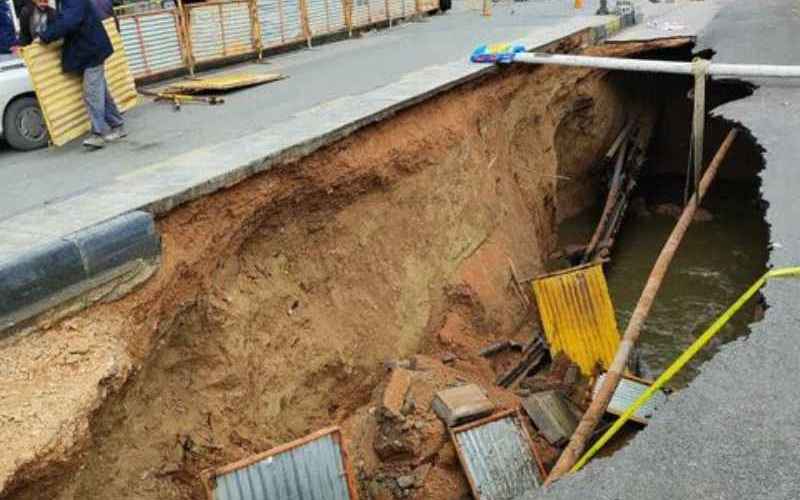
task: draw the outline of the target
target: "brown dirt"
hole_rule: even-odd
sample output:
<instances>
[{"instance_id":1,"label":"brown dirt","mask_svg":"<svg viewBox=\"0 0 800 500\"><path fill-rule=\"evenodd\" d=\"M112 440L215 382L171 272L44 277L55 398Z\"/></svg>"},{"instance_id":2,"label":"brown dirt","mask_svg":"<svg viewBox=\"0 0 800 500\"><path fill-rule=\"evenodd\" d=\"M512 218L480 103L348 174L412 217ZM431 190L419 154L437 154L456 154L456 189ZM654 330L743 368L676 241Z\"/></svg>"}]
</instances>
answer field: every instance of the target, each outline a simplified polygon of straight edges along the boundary
<instances>
[{"instance_id":1,"label":"brown dirt","mask_svg":"<svg viewBox=\"0 0 800 500\"><path fill-rule=\"evenodd\" d=\"M459 378L481 383L500 406L515 405L515 396L493 387L494 371L488 362L475 358L475 350L499 338L527 338L531 318L510 285L509 258L523 277L539 273L553 247L556 220L595 200L585 197L593 182L587 169L622 126L625 96L598 71L551 68L512 68L437 97L310 155L175 210L158 222L163 241L162 267L143 287L115 303L97 305L54 326L0 341L0 440L6 448L0 458L0 496L6 498L201 499L197 472L264 450L333 423L342 423L352 444L351 454L364 464L366 489L382 466L374 455L375 417L369 414L370 401L379 401L384 361L422 353L410 387L424 428L410 441L419 464L433 464L418 498L453 498L465 485L440 423L425 413L434 390ZM442 366L434 357L450 350L459 358L452 367ZM623 54L647 48L634 45L591 50Z\"/></svg>"}]
</instances>

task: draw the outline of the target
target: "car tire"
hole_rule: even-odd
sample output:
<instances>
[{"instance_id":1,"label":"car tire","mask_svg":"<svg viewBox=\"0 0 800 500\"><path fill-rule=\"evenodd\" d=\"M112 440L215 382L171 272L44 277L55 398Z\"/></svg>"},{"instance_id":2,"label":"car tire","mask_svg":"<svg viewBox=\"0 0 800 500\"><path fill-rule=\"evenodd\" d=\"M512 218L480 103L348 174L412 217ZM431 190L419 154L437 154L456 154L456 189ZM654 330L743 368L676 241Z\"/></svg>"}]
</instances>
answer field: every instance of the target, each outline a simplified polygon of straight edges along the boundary
<instances>
[{"instance_id":1,"label":"car tire","mask_svg":"<svg viewBox=\"0 0 800 500\"><path fill-rule=\"evenodd\" d=\"M25 151L36 149L46 146L49 138L43 115L37 101L34 97L21 97L13 101L7 107L3 119L3 133L7 142L12 148Z\"/></svg>"},{"instance_id":2,"label":"car tire","mask_svg":"<svg viewBox=\"0 0 800 500\"><path fill-rule=\"evenodd\" d=\"M452 5L452 0L440 0L440 6L439 4L440 10L441 12L445 12L451 9Z\"/></svg>"}]
</instances>

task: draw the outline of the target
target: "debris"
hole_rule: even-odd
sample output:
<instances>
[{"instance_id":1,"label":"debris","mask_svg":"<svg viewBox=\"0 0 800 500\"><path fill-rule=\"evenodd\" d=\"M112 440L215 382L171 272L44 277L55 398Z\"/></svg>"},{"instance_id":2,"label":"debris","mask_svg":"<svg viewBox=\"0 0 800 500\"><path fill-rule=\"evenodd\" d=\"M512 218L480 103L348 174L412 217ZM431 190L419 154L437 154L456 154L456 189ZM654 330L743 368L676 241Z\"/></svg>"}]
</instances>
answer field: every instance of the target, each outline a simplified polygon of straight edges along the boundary
<instances>
[{"instance_id":1,"label":"debris","mask_svg":"<svg viewBox=\"0 0 800 500\"><path fill-rule=\"evenodd\" d=\"M628 376L623 376L613 395L606 411L609 413L619 416L623 414L631 404L637 400L648 388L652 384L648 381ZM663 390L659 390L630 417L630 420L646 425L658 409L666 403L667 399L667 395ZM601 374L598 378L594 386L593 395L597 393L605 380L605 374Z\"/></svg>"},{"instance_id":2,"label":"debris","mask_svg":"<svg viewBox=\"0 0 800 500\"><path fill-rule=\"evenodd\" d=\"M538 367L544 360L547 354L547 350L541 338L537 336L523 352L523 358L519 363L497 379L497 385L507 388L512 386L533 369Z\"/></svg>"},{"instance_id":3,"label":"debris","mask_svg":"<svg viewBox=\"0 0 800 500\"><path fill-rule=\"evenodd\" d=\"M511 342L508 340L494 342L479 351L479 355L483 357L489 357L511 348Z\"/></svg>"},{"instance_id":4,"label":"debris","mask_svg":"<svg viewBox=\"0 0 800 500\"><path fill-rule=\"evenodd\" d=\"M470 384L444 390L437 393L432 402L432 409L449 428L491 414L495 406L486 396L480 387L474 384Z\"/></svg>"},{"instance_id":5,"label":"debris","mask_svg":"<svg viewBox=\"0 0 800 500\"><path fill-rule=\"evenodd\" d=\"M562 352L577 365L585 376L592 376L598 364L604 369L608 368L613 359L620 341L615 315L601 264L597 263L567 269L534 280L533 286L545 334L550 346L551 357L555 358Z\"/></svg>"},{"instance_id":6,"label":"debris","mask_svg":"<svg viewBox=\"0 0 800 500\"><path fill-rule=\"evenodd\" d=\"M384 390L382 402L382 409L385 416L392 418L398 418L402 416L402 412L411 383L411 373L407 370L403 368L396 368L392 370L387 386Z\"/></svg>"},{"instance_id":7,"label":"debris","mask_svg":"<svg viewBox=\"0 0 800 500\"><path fill-rule=\"evenodd\" d=\"M460 427L451 430L451 436L460 461L469 482L475 500L520 498L542 484L544 472L541 462L532 444L530 437L522 424L519 412L515 410L509 410L477 422Z\"/></svg>"},{"instance_id":8,"label":"debris","mask_svg":"<svg viewBox=\"0 0 800 500\"><path fill-rule=\"evenodd\" d=\"M396 479L398 486L402 489L409 489L413 487L416 483L416 479L414 475L403 475Z\"/></svg>"},{"instance_id":9,"label":"debris","mask_svg":"<svg viewBox=\"0 0 800 500\"><path fill-rule=\"evenodd\" d=\"M548 442L555 446L559 446L565 443L576 429L577 423L575 416L569 409L558 391L551 390L534 394L524 400L522 406L539 431Z\"/></svg>"},{"instance_id":10,"label":"debris","mask_svg":"<svg viewBox=\"0 0 800 500\"><path fill-rule=\"evenodd\" d=\"M450 352L447 352L442 355L441 359L442 363L446 364L450 364L456 361L458 358L454 353Z\"/></svg>"},{"instance_id":11,"label":"debris","mask_svg":"<svg viewBox=\"0 0 800 500\"><path fill-rule=\"evenodd\" d=\"M239 491L248 491L250 496L241 498L265 498L273 494L266 489L275 484L285 485L291 490L286 493L293 498L301 498L301 493L296 490L297 478L301 477L305 486L311 491L326 491L329 498L357 498L355 477L343 444L343 439L339 427L334 427L318 431L308 436L222 467L209 469L201 473L201 479L206 491L208 498L233 498L232 493Z\"/></svg>"}]
</instances>

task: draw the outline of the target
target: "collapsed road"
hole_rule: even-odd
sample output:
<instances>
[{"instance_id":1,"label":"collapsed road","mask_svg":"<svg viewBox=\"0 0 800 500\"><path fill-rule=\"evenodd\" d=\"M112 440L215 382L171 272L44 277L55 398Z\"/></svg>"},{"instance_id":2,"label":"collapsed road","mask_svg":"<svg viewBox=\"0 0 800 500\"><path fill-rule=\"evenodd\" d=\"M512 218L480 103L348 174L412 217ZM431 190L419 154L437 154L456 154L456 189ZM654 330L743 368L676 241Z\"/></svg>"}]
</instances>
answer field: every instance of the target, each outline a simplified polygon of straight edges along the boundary
<instances>
[{"instance_id":1,"label":"collapsed road","mask_svg":"<svg viewBox=\"0 0 800 500\"><path fill-rule=\"evenodd\" d=\"M153 277L121 299L116 294L64 319L48 316L3 341L2 437L9 445L0 465L2 494L11 498L202 498L201 479L220 474L266 450L337 423L342 429L362 498L456 498L469 493L460 449L452 447L436 406L444 391L479 386L487 393L476 395L484 408L516 408L522 393L494 385L523 356L523 362L539 363L540 344L527 344L534 321L520 278L542 275L555 248L557 223L594 203L598 186L591 167L606 153L631 113L653 126L676 96L656 80L627 82L595 69L515 68L454 88L307 154L294 154L243 183L232 182L213 194L163 209L156 221L162 252ZM589 48L581 37L560 41L560 48L600 55L686 58L687 38ZM580 476L558 484L550 493L595 498L600 490L576 493ZM554 448L533 434L539 460L552 465ZM663 416L618 456L623 456L658 431ZM668 408L672 412L697 391L695 383ZM507 348L486 359L496 341ZM779 311L770 294L767 318ZM611 462L589 466L588 475Z\"/></svg>"}]
</instances>

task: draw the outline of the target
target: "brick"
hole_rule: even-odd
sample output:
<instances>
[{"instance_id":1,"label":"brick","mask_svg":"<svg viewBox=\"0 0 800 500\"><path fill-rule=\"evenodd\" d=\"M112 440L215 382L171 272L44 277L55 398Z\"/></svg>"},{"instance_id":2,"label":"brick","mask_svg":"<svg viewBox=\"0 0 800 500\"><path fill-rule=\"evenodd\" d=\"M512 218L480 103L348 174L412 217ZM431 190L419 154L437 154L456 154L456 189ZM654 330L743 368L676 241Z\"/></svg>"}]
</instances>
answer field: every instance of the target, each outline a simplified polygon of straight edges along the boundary
<instances>
[{"instance_id":1,"label":"brick","mask_svg":"<svg viewBox=\"0 0 800 500\"><path fill-rule=\"evenodd\" d=\"M435 396L432 403L433 410L447 426L452 427L483 417L492 413L495 406L486 396L481 388L473 383L440 391Z\"/></svg>"}]
</instances>

